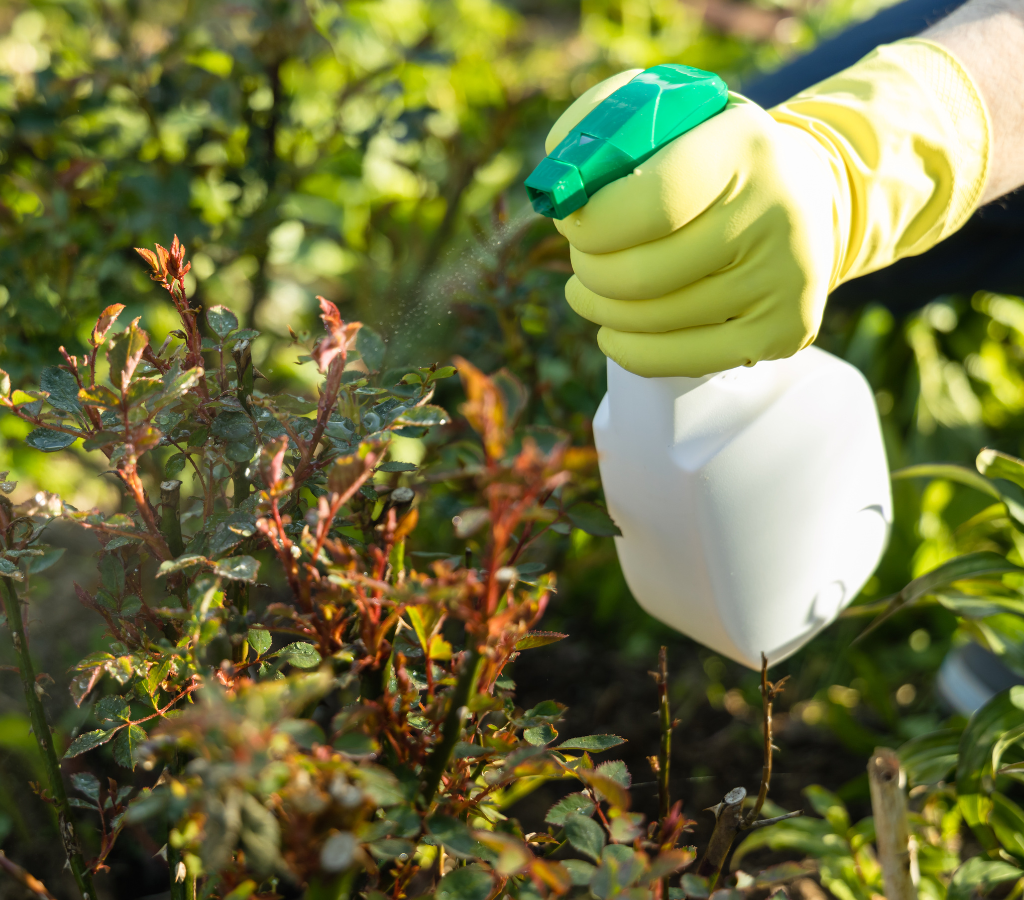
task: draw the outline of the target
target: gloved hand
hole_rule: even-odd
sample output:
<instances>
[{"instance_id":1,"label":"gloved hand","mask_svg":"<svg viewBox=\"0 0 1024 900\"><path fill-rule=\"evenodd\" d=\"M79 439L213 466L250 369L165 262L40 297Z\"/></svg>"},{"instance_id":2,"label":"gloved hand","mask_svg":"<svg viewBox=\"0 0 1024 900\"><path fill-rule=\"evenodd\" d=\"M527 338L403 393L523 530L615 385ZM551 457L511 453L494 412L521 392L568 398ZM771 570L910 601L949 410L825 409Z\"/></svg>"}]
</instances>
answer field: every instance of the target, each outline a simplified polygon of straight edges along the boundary
<instances>
[{"instance_id":1,"label":"gloved hand","mask_svg":"<svg viewBox=\"0 0 1024 900\"><path fill-rule=\"evenodd\" d=\"M815 340L828 293L841 282L925 251L960 227L974 210L983 192L988 165L990 127L985 108L970 78L947 50L924 40L914 39L881 47L855 65L768 112L735 93L724 111L663 148L629 175L600 189L583 208L554 224L570 243L574 276L566 286L566 299L579 314L602 326L597 339L602 350L624 368L644 376L700 375L791 355ZM547 139L548 153L594 106L637 73L636 69L608 79L581 96L556 123Z\"/></svg>"}]
</instances>

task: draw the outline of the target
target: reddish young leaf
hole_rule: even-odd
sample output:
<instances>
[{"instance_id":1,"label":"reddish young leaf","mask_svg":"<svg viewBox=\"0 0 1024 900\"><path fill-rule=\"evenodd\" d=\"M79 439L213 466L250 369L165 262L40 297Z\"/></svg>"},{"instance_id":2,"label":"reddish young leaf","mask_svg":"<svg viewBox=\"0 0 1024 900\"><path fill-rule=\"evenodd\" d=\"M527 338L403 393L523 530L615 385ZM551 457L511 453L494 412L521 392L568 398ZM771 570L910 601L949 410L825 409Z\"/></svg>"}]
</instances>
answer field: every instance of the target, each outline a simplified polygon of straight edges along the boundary
<instances>
[{"instance_id":1,"label":"reddish young leaf","mask_svg":"<svg viewBox=\"0 0 1024 900\"><path fill-rule=\"evenodd\" d=\"M113 324L120 314L125 309L124 304L116 303L106 307L102 312L95 325L91 337L91 343L93 347L97 347L101 345ZM148 254L151 258L153 255L149 250L136 250L141 254Z\"/></svg>"}]
</instances>

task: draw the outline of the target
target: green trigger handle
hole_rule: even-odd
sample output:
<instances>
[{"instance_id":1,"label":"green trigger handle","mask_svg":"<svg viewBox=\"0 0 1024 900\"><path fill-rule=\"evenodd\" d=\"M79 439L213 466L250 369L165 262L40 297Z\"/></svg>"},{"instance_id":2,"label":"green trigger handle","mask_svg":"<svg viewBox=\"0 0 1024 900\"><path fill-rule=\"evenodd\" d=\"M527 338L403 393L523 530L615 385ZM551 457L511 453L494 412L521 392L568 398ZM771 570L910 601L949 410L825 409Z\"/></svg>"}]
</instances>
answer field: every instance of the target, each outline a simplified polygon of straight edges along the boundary
<instances>
[{"instance_id":1,"label":"green trigger handle","mask_svg":"<svg viewBox=\"0 0 1024 900\"><path fill-rule=\"evenodd\" d=\"M635 168L671 141L720 112L728 101L728 90L722 79L712 73L683 65L663 64L648 69L614 92L591 111L530 174L525 184L533 209L542 215L561 219L585 205L600 188L631 173Z\"/></svg>"}]
</instances>

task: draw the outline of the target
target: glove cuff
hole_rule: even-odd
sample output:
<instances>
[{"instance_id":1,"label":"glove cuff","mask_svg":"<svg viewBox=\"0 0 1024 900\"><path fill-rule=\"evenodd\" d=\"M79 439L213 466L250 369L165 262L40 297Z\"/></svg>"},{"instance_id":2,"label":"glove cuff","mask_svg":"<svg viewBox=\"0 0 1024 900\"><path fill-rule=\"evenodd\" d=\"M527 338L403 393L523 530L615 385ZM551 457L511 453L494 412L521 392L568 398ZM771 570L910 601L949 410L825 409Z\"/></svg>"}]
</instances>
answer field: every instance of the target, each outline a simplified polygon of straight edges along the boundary
<instances>
[{"instance_id":1,"label":"glove cuff","mask_svg":"<svg viewBox=\"0 0 1024 900\"><path fill-rule=\"evenodd\" d=\"M979 205L988 175L991 127L988 114L977 87L956 57L941 45L917 37L878 48L852 67L806 90L768 112L779 122L801 129L823 149L836 177L835 211L837 248L831 287L889 265L903 257L921 254L960 228Z\"/></svg>"}]
</instances>

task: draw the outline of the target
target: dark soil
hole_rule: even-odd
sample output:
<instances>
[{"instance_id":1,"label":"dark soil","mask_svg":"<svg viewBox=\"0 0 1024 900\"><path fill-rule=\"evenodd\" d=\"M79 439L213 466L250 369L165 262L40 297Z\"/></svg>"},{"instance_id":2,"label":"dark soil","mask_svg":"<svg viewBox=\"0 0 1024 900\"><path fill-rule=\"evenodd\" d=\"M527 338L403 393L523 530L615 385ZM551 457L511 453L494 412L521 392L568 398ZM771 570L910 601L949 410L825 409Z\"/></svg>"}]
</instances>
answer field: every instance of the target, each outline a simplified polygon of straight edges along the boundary
<instances>
[{"instance_id":1,"label":"dark soil","mask_svg":"<svg viewBox=\"0 0 1024 900\"><path fill-rule=\"evenodd\" d=\"M623 759L631 772L633 809L651 818L657 815L657 786L647 757L658 752L659 738L656 686L648 670L655 668L655 659L635 660L588 642L571 639L523 654L514 664L518 702L525 709L549 698L569 705L559 739L607 732L627 739L625 744L601 754L596 760ZM670 694L679 724L673 735L670 776L672 800L683 799L685 814L696 823L689 839L700 849L710 834L714 819L708 808L719 802L731 788L742 786L756 796L762 769L761 710L735 698L718 709L707 700L708 681L702 660L708 654L692 642L680 641L669 647ZM813 728L782 710L774 719L775 757L770 799L787 810L808 809L802 790L816 783L835 791L864 777L866 758L845 748L825 728ZM548 781L509 810L529 832L546 830L543 820L548 809L562 795L580 789L577 781ZM871 811L855 790L850 804L854 822ZM779 705L784 710L800 697Z\"/></svg>"}]
</instances>

